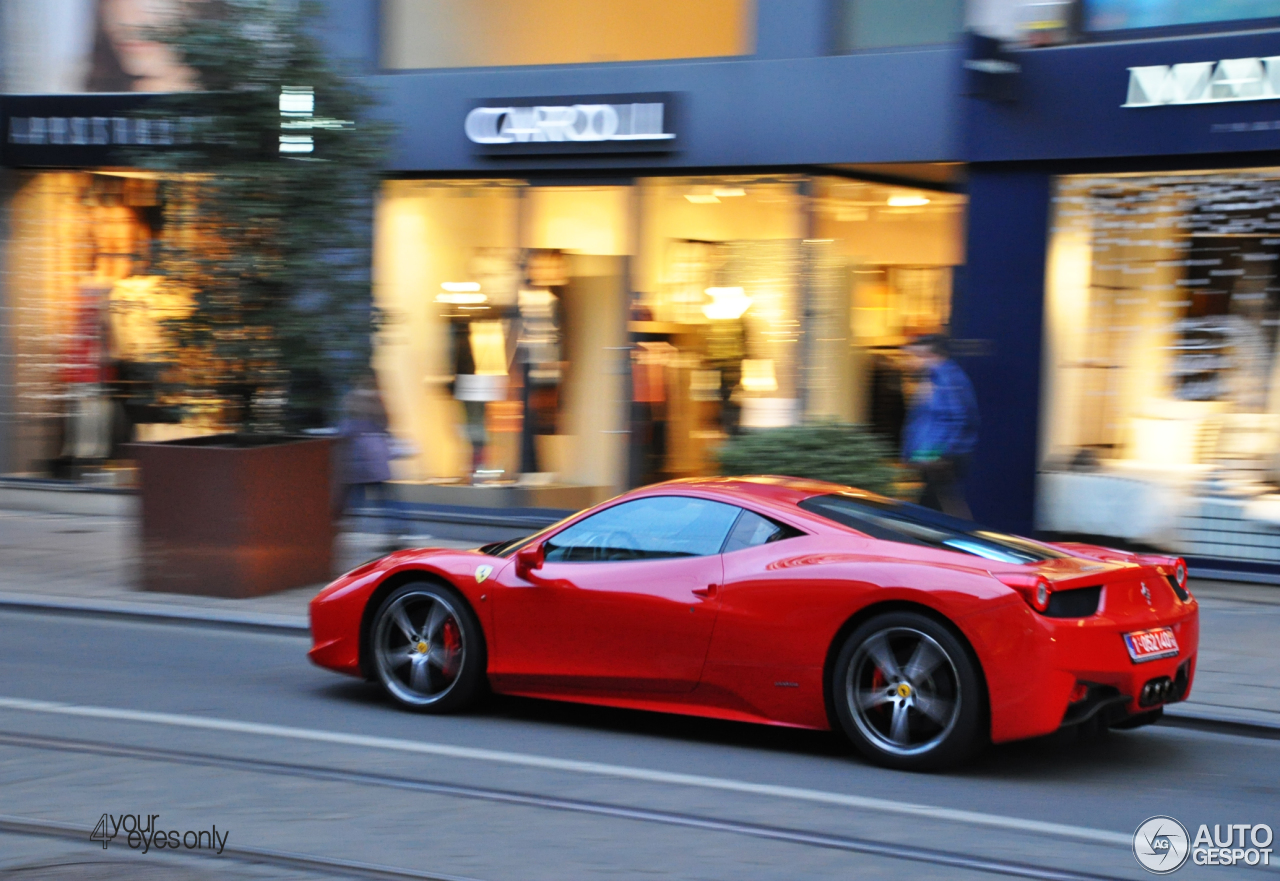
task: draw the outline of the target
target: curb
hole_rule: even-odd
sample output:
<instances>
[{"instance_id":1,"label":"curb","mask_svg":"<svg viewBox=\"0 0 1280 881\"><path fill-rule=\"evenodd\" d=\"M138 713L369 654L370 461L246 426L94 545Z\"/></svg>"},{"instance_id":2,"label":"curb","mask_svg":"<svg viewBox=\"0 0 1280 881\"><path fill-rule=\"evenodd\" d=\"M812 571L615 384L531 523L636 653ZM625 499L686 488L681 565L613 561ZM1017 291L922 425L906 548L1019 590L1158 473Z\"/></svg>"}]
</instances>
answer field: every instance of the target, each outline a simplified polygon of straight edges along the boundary
<instances>
[{"instance_id":1,"label":"curb","mask_svg":"<svg viewBox=\"0 0 1280 881\"><path fill-rule=\"evenodd\" d=\"M9 594L0 596L0 610L102 615L124 619L215 626L297 635L310 634L309 617L277 614L233 612L184 606L171 607L152 604L99 600Z\"/></svg>"},{"instance_id":2,"label":"curb","mask_svg":"<svg viewBox=\"0 0 1280 881\"><path fill-rule=\"evenodd\" d=\"M1204 707L1193 702L1174 704L1166 707L1159 723L1175 727L1274 739L1280 739L1280 715L1257 710Z\"/></svg>"}]
</instances>

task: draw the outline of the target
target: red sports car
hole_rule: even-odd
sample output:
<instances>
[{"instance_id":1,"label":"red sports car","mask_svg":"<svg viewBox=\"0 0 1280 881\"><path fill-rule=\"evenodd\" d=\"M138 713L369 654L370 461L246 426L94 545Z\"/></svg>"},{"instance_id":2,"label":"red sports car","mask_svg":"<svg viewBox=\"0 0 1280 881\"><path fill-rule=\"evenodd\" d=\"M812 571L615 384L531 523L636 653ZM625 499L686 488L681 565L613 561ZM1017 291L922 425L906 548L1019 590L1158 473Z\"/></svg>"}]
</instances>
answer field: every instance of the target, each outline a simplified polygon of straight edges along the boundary
<instances>
[{"instance_id":1,"label":"red sports car","mask_svg":"<svg viewBox=\"0 0 1280 881\"><path fill-rule=\"evenodd\" d=\"M311 603L312 660L323 667L380 682L392 699L411 709L440 712L462 708L488 688L502 693L843 732L873 761L900 768L937 767L959 763L983 744L1036 736L1078 723L1130 728L1155 721L1164 704L1186 698L1195 673L1199 608L1187 589L1182 559L1129 553L1081 544L1049 544L982 529L923 508L831 483L765 476L667 482L624 494L526 538L468 550L407 550L364 564L326 587Z\"/></svg>"}]
</instances>

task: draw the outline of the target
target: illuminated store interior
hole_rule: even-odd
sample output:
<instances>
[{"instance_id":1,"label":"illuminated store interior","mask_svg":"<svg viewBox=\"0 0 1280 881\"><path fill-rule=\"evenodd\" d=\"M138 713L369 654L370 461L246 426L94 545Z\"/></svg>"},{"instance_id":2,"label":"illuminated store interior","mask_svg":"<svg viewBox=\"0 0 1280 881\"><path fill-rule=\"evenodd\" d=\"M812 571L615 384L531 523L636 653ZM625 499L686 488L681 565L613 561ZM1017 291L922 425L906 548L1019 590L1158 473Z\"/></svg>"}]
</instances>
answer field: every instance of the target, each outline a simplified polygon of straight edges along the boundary
<instances>
[{"instance_id":1,"label":"illuminated store interior","mask_svg":"<svg viewBox=\"0 0 1280 881\"><path fill-rule=\"evenodd\" d=\"M713 449L731 434L815 418L873 422L869 392L874 375L896 370L896 348L912 334L941 330L947 326L953 268L963 261L963 196L846 179L775 176L642 179L630 186L542 186L522 180L386 182L377 216L374 298L387 318L375 345L375 363L395 433L411 441L418 454L397 463L401 480L419 483L565 484L595 488L602 495L632 483L713 472Z\"/></svg>"},{"instance_id":2,"label":"illuminated store interior","mask_svg":"<svg viewBox=\"0 0 1280 881\"><path fill-rule=\"evenodd\" d=\"M156 368L162 354L161 322L182 314L183 304L158 290L151 259L161 224L157 180L139 172L19 172L10 212L10 237L7 247L14 413L8 467L11 473L78 478L113 483L132 480L122 445L131 440L158 440L210 431L197 420L182 426L154 407Z\"/></svg>"},{"instance_id":3,"label":"illuminated store interior","mask_svg":"<svg viewBox=\"0 0 1280 881\"><path fill-rule=\"evenodd\" d=\"M1198 556L1280 562L1280 361L1276 347L1280 317L1280 223L1273 212L1280 201L1280 168L1230 172L1059 178L1047 276L1038 527L1049 530L1111 536Z\"/></svg>"},{"instance_id":4,"label":"illuminated store interior","mask_svg":"<svg viewBox=\"0 0 1280 881\"><path fill-rule=\"evenodd\" d=\"M902 387L895 349L910 336L947 327L953 268L962 262L963 196L849 179L779 176L654 178L616 186L542 186L522 180L387 181L378 204L374 258L375 300L381 314L373 361L394 431L410 454L395 463L398 478L414 485L582 486L598 497L630 484L714 472L714 449L732 434L816 418L883 423L873 398L886 379ZM7 472L126 484L132 479L123 445L132 440L161 440L221 430L214 412L155 407L162 320L180 315L183 306L160 294L151 266L160 230L157 181L138 172L23 172L13 202L9 261L15 333L16 429ZM894 436L893 413L883 431Z\"/></svg>"}]
</instances>

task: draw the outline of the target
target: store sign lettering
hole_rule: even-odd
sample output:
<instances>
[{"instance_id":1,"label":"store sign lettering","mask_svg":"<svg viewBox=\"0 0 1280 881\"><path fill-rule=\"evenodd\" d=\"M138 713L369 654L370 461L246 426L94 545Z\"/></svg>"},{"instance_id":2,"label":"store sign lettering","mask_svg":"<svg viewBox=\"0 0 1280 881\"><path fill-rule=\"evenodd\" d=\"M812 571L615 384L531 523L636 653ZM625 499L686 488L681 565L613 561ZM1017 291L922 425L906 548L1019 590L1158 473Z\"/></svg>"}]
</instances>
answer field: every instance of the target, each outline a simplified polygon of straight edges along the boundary
<instances>
[{"instance_id":1,"label":"store sign lettering","mask_svg":"<svg viewBox=\"0 0 1280 881\"><path fill-rule=\"evenodd\" d=\"M626 104L576 104L569 106L536 106L476 107L468 114L465 124L466 134L473 143L486 145L543 142L649 141L674 139L676 134L663 131L664 107L663 103L630 103Z\"/></svg>"},{"instance_id":2,"label":"store sign lettering","mask_svg":"<svg viewBox=\"0 0 1280 881\"><path fill-rule=\"evenodd\" d=\"M1122 107L1146 107L1280 99L1280 55L1263 58L1224 59L1217 61L1136 67L1129 68L1128 98Z\"/></svg>"},{"instance_id":3,"label":"store sign lettering","mask_svg":"<svg viewBox=\"0 0 1280 881\"><path fill-rule=\"evenodd\" d=\"M191 135L196 119L184 117L178 120L142 118L90 116L38 116L18 117L9 117L7 138L9 143L25 145L104 146L118 145L131 146L160 146L191 142Z\"/></svg>"}]
</instances>

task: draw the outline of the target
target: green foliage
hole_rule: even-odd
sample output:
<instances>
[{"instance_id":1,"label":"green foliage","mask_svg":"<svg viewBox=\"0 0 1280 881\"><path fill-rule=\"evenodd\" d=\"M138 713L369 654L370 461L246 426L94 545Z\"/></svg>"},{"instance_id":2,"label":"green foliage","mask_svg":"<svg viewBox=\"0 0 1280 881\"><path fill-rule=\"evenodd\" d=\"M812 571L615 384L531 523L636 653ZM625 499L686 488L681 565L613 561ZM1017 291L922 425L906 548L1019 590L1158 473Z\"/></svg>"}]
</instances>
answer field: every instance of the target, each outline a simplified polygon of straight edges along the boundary
<instances>
[{"instance_id":1,"label":"green foliage","mask_svg":"<svg viewBox=\"0 0 1280 881\"><path fill-rule=\"evenodd\" d=\"M354 78L343 76L314 32L319 8L313 4L267 0L209 0L182 5L183 14L155 32L194 73L201 91L167 96L147 111L149 116L185 119L178 146L137 155L137 164L161 174L165 220L156 264L164 285L190 299L189 313L166 324L171 344L169 402L208 414L222 426L252 433L276 432L322 419L336 392L369 366L374 315L370 276L373 201L389 131L366 118L374 102ZM284 116L281 111L281 92L310 89L315 96L312 115ZM311 136L315 150L306 154L281 154L281 135Z\"/></svg>"},{"instance_id":2,"label":"green foliage","mask_svg":"<svg viewBox=\"0 0 1280 881\"><path fill-rule=\"evenodd\" d=\"M887 495L894 494L897 474L893 464L893 452L883 439L862 426L836 423L817 423L790 427L753 431L731 438L716 453L722 475L770 474L824 480Z\"/></svg>"}]
</instances>

